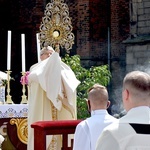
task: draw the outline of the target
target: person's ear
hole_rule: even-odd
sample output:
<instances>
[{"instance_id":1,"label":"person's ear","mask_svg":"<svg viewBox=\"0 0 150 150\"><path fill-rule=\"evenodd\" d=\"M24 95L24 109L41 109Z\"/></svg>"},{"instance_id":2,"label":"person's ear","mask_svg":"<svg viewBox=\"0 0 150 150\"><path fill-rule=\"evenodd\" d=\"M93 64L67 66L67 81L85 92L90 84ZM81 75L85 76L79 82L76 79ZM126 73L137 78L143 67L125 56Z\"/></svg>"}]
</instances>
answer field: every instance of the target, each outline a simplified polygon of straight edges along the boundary
<instances>
[{"instance_id":1,"label":"person's ear","mask_svg":"<svg viewBox=\"0 0 150 150\"><path fill-rule=\"evenodd\" d=\"M125 89L124 92L124 97L126 101L129 97L129 93L128 89Z\"/></svg>"},{"instance_id":2,"label":"person's ear","mask_svg":"<svg viewBox=\"0 0 150 150\"><path fill-rule=\"evenodd\" d=\"M90 100L86 99L88 100L86 100L89 113L91 113L91 109Z\"/></svg>"},{"instance_id":3,"label":"person's ear","mask_svg":"<svg viewBox=\"0 0 150 150\"><path fill-rule=\"evenodd\" d=\"M109 100L107 103L107 108L109 108L111 102Z\"/></svg>"}]
</instances>

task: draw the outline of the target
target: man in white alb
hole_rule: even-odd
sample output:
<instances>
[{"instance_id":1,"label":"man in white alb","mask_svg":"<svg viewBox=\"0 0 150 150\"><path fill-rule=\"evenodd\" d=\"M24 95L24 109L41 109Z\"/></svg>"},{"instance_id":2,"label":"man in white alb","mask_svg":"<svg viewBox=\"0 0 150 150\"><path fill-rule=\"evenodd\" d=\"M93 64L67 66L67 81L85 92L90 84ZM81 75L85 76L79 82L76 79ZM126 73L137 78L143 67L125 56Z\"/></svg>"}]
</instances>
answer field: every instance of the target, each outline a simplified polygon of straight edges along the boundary
<instances>
[{"instance_id":1,"label":"man in white alb","mask_svg":"<svg viewBox=\"0 0 150 150\"><path fill-rule=\"evenodd\" d=\"M108 93L106 87L103 86L98 84L96 84L88 90L88 98L87 103L89 107L89 110L91 114L91 117L79 123L76 128L74 139L74 143L73 150L95 150L96 142L103 129L110 124L115 121L117 121L117 119L112 116L108 114L107 110L108 106L109 108L110 102L108 99Z\"/></svg>"}]
</instances>

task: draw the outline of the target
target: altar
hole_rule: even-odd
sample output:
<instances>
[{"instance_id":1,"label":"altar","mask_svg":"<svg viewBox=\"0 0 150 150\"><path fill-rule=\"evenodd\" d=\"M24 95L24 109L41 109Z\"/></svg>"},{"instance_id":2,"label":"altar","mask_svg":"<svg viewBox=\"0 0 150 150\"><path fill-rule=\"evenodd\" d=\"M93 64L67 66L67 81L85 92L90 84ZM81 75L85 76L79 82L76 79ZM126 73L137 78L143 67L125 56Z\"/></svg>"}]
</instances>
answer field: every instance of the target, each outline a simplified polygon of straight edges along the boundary
<instances>
[{"instance_id":1,"label":"altar","mask_svg":"<svg viewBox=\"0 0 150 150\"><path fill-rule=\"evenodd\" d=\"M0 105L0 133L5 139L5 140L2 145L2 149L5 150L26 150L27 148L27 141L28 135L27 122L28 108L28 104L2 104L4 105Z\"/></svg>"}]
</instances>

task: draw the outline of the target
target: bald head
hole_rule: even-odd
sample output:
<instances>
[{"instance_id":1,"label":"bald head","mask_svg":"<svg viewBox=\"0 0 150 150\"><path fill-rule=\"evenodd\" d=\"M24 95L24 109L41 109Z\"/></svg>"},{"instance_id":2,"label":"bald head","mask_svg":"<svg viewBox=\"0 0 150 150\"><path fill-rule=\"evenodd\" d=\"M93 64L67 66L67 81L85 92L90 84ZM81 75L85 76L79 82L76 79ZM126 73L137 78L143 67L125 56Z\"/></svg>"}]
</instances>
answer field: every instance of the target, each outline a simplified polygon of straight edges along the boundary
<instances>
[{"instance_id":1,"label":"bald head","mask_svg":"<svg viewBox=\"0 0 150 150\"><path fill-rule=\"evenodd\" d=\"M96 84L88 90L88 100L90 100L91 108L96 109L105 109L107 108L108 100L108 93L106 87L103 86L99 84Z\"/></svg>"}]
</instances>

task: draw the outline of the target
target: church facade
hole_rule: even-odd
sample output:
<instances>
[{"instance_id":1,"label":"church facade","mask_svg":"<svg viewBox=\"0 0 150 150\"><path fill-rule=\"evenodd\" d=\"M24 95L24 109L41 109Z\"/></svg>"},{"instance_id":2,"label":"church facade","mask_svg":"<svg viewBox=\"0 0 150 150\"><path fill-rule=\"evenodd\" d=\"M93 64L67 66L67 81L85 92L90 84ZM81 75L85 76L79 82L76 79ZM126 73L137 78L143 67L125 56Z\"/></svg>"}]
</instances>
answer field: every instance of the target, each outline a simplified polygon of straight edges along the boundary
<instances>
[{"instance_id":1,"label":"church facade","mask_svg":"<svg viewBox=\"0 0 150 150\"><path fill-rule=\"evenodd\" d=\"M81 56L82 65L87 68L93 66L108 64L112 75L112 79L108 88L110 93L110 100L112 100L114 104L114 111L119 110L120 108L122 80L126 72L137 69L147 69L150 64L150 4L149 0L75 0L63 0L69 6L69 14L72 22L73 30L75 37L75 43L71 51L71 55L77 54ZM1 47L0 47L2 55L0 55L0 68L2 71L6 71L7 45L7 31L12 30L12 61L11 65L12 75L15 79L18 85L11 85L21 91L20 79L21 65L21 33L24 33L26 38L26 69L28 70L31 65L37 62L37 56L36 33L38 33L42 18L44 15L45 6L51 0L20 0L16 1L12 0L0 0L0 18L1 22L0 27L0 32L1 38L0 43ZM18 93L13 93L15 98L19 100Z\"/></svg>"}]
</instances>

